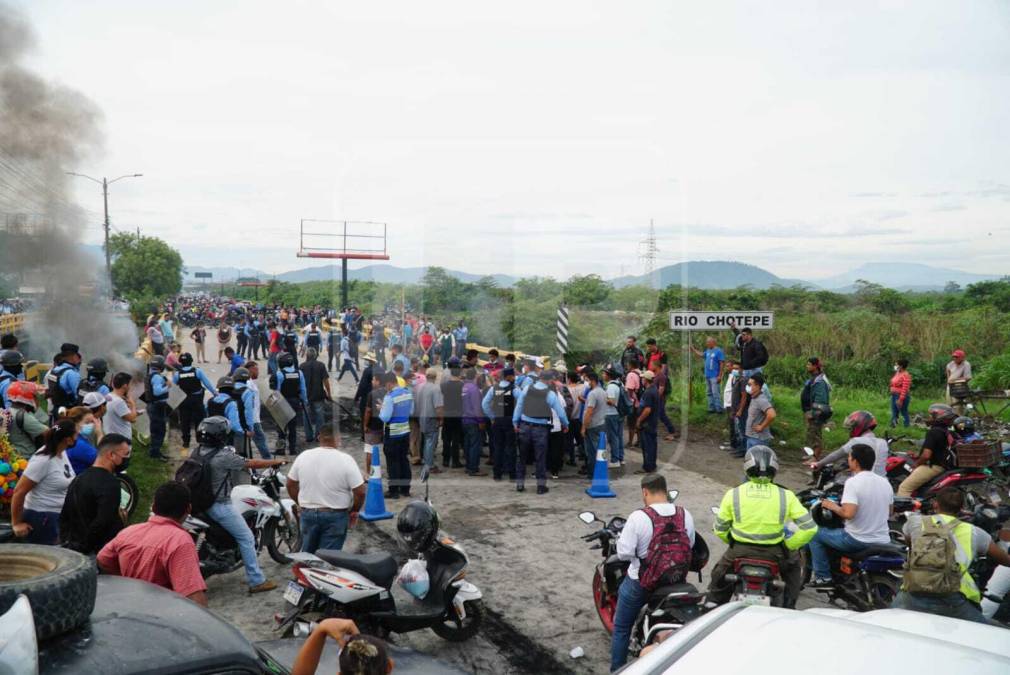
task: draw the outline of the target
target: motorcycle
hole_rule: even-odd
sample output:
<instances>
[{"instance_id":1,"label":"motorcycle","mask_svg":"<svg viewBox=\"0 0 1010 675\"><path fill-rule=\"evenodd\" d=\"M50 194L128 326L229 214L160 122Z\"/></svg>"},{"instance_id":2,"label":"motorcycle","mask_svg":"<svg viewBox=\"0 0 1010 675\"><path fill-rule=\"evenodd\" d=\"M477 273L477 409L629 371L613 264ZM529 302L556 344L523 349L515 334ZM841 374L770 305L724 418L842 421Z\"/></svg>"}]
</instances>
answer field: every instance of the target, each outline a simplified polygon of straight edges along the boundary
<instances>
[{"instance_id":1,"label":"motorcycle","mask_svg":"<svg viewBox=\"0 0 1010 675\"><path fill-rule=\"evenodd\" d=\"M251 471L252 482L248 485L236 485L231 489L230 500L232 505L246 522L254 536L257 553L265 545L271 558L282 565L291 562L290 554L298 551L302 543L299 522L294 501L280 496L284 475L274 467L259 472ZM238 569L243 563L238 545L230 534L207 514L188 516L183 525L193 538L198 552L200 569L204 578Z\"/></svg>"},{"instance_id":2,"label":"motorcycle","mask_svg":"<svg viewBox=\"0 0 1010 675\"><path fill-rule=\"evenodd\" d=\"M355 554L342 551L320 550L316 554L298 553L292 555L294 580L288 582L283 598L291 608L285 615L275 615L275 631L283 635L306 636L323 618L338 617L352 619L362 632L385 638L391 632L401 633L429 628L446 641L463 642L475 636L486 617L480 589L465 579L469 561L464 548L440 531L434 546L419 557L425 561L431 587L421 600L404 600L398 603L394 597L393 586L399 570L396 560L388 553ZM425 501L428 501L428 473L425 467L420 477L426 487Z\"/></svg>"},{"instance_id":3,"label":"motorcycle","mask_svg":"<svg viewBox=\"0 0 1010 675\"><path fill-rule=\"evenodd\" d=\"M981 607L983 615L1010 628L1010 568L1003 567L986 555L973 559L969 571L982 594ZM1002 529L1004 523L1010 519L1010 506L1005 505L998 499L977 505L967 519L963 514L961 518L989 533L995 543L1005 551L1010 547L1010 531Z\"/></svg>"},{"instance_id":4,"label":"motorcycle","mask_svg":"<svg viewBox=\"0 0 1010 675\"><path fill-rule=\"evenodd\" d=\"M746 605L756 605L785 607L785 584L782 580L779 566L775 561L756 558L741 558L734 560L733 571L724 575L724 580L734 586L731 602L740 602ZM719 507L712 506L711 513L718 518Z\"/></svg>"},{"instance_id":5,"label":"motorcycle","mask_svg":"<svg viewBox=\"0 0 1010 675\"><path fill-rule=\"evenodd\" d=\"M654 590L641 610L632 628L629 652L635 658L662 633L678 630L710 609L704 595L693 584L685 583L661 586ZM616 553L616 544L627 519L616 516L606 523L591 512L581 512L578 518L587 524L604 523L598 531L580 537L587 542L599 542L590 548L601 550L601 561L596 567L593 579L593 595L595 607L602 624L609 633L613 632L618 590L631 562L619 559ZM699 583L702 578L701 572L709 558L709 549L701 535L696 532L690 571L697 572ZM680 492L671 489L669 497L672 503Z\"/></svg>"}]
</instances>

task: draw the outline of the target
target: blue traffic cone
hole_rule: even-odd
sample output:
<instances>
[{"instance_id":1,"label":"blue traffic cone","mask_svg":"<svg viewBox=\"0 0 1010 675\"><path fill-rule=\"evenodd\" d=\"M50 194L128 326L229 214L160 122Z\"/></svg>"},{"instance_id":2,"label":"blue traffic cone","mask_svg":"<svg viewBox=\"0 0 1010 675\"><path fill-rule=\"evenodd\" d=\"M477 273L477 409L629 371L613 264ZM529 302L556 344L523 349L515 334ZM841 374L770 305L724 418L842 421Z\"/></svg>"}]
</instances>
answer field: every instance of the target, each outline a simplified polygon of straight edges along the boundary
<instances>
[{"instance_id":1,"label":"blue traffic cone","mask_svg":"<svg viewBox=\"0 0 1010 675\"><path fill-rule=\"evenodd\" d=\"M609 488L608 466L606 455L606 435L602 433L599 436L599 441L591 485L585 492L590 496L594 498L615 498L616 494Z\"/></svg>"},{"instance_id":2,"label":"blue traffic cone","mask_svg":"<svg viewBox=\"0 0 1010 675\"><path fill-rule=\"evenodd\" d=\"M373 444L371 452L371 470L368 480L366 497L363 511L359 517L365 521L373 521L392 518L393 514L387 511L384 502L379 447Z\"/></svg>"}]
</instances>

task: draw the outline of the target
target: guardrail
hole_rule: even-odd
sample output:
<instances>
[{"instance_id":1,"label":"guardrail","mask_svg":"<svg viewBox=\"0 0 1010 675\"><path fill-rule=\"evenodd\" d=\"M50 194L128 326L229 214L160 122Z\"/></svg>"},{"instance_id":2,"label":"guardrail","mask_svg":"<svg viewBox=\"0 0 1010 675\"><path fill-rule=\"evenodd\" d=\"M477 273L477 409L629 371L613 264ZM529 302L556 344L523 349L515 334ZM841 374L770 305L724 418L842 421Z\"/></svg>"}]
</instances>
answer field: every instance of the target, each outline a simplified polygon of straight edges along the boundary
<instances>
[{"instance_id":1,"label":"guardrail","mask_svg":"<svg viewBox=\"0 0 1010 675\"><path fill-rule=\"evenodd\" d=\"M478 364L483 365L489 360L488 353L492 349L497 349L502 360L506 354L511 353L516 355L517 367L524 358L536 359L541 359L546 369L551 366L550 357L546 356L527 354L519 351L515 351L507 349L500 349L496 347L485 346L475 343L467 343L465 347L469 350L476 350L478 353Z\"/></svg>"},{"instance_id":2,"label":"guardrail","mask_svg":"<svg viewBox=\"0 0 1010 675\"><path fill-rule=\"evenodd\" d=\"M25 319L25 314L5 314L0 316L0 334L17 333L24 329Z\"/></svg>"}]
</instances>

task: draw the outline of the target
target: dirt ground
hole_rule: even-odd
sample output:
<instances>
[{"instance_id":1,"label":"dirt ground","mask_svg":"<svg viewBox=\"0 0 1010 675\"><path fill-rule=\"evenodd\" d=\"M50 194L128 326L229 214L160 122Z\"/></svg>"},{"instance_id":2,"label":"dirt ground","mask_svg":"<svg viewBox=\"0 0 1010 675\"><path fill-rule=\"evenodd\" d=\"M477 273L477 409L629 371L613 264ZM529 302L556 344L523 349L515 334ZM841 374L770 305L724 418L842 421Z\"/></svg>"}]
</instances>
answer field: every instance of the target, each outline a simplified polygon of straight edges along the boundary
<instances>
[{"instance_id":1,"label":"dirt ground","mask_svg":"<svg viewBox=\"0 0 1010 675\"><path fill-rule=\"evenodd\" d=\"M550 481L551 492L539 497L533 489L519 494L509 482L495 482L489 477L467 477L458 469L431 477L430 495L446 532L464 546L471 560L467 578L482 591L489 618L478 637L464 644L448 643L427 630L393 637L396 643L448 661L471 673L606 673L609 665L609 638L593 608L591 580L600 555L578 537L594 530L577 519L578 512L590 510L604 519L629 513L642 505L635 469L641 466L641 455L633 449L627 453L627 467L610 475L616 499L591 499L584 491L587 484L568 466L560 479ZM719 449L718 440L693 437L688 429L676 443L660 442L660 468L671 488L681 491L677 502L691 512L716 561L726 547L712 533L713 517L709 508L718 504L727 488L742 481L741 462ZM276 592L250 597L241 571L208 579L210 607L254 641L272 639L273 615L286 609L281 590L291 575L289 567L275 564L264 551L259 558L266 574L281 586ZM345 549L358 552L387 551L403 560L405 552L396 544L395 520L361 523L350 532ZM803 471L790 466L783 471L782 482L798 490L807 481ZM343 447L361 459L361 443L345 436ZM214 363L202 366L214 380L227 370ZM338 387L342 395L353 395L353 384L348 377ZM576 646L582 647L586 656L573 660L568 654ZM822 604L804 594L800 607ZM405 501L387 502L387 508L395 513ZM413 494L420 498L424 490L415 482ZM699 587L707 588L707 570Z\"/></svg>"}]
</instances>

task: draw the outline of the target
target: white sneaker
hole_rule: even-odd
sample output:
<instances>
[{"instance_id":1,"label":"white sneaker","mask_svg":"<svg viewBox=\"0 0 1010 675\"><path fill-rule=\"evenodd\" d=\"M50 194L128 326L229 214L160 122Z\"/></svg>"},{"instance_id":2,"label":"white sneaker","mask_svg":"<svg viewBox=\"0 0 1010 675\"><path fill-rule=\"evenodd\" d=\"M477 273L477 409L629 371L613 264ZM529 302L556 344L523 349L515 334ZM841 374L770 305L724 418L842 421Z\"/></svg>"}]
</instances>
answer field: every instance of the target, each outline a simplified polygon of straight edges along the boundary
<instances>
[{"instance_id":1,"label":"white sneaker","mask_svg":"<svg viewBox=\"0 0 1010 675\"><path fill-rule=\"evenodd\" d=\"M614 462L612 461L608 463L608 468L611 469L615 469L620 467L621 466L621 462Z\"/></svg>"}]
</instances>

